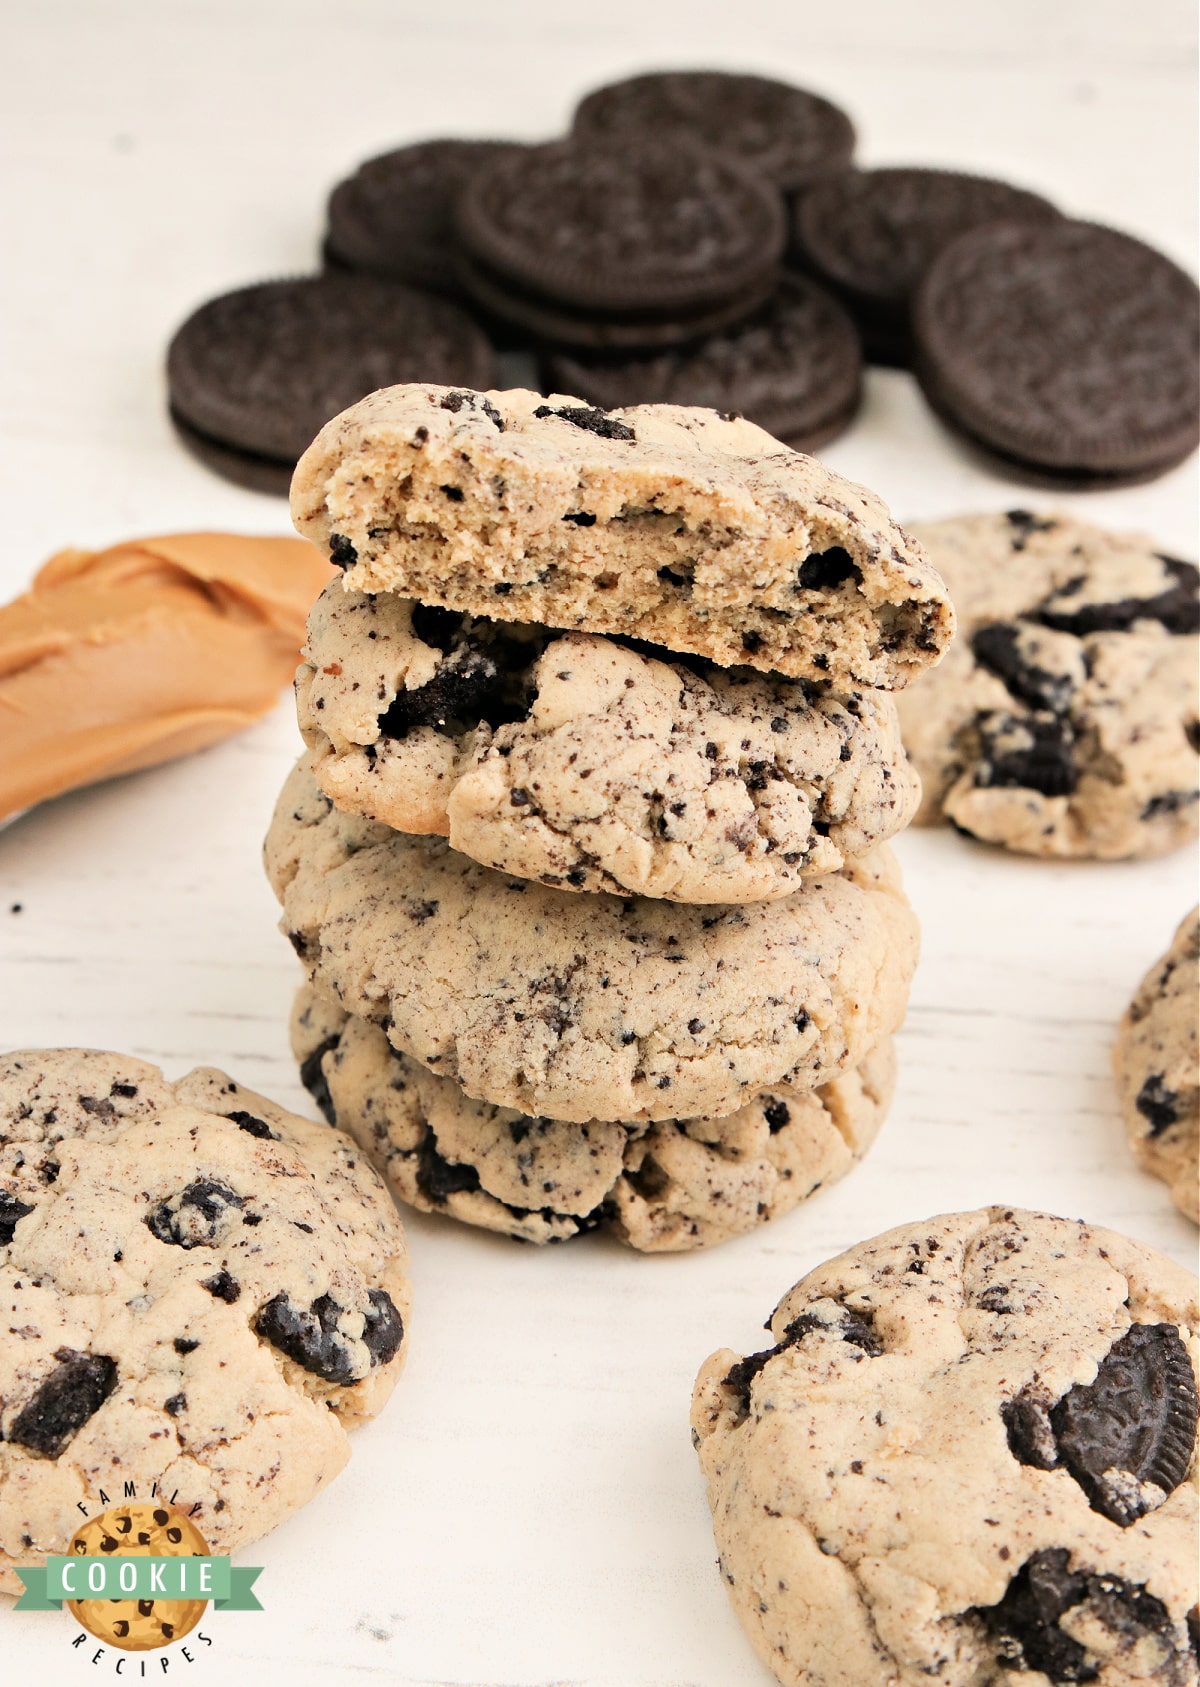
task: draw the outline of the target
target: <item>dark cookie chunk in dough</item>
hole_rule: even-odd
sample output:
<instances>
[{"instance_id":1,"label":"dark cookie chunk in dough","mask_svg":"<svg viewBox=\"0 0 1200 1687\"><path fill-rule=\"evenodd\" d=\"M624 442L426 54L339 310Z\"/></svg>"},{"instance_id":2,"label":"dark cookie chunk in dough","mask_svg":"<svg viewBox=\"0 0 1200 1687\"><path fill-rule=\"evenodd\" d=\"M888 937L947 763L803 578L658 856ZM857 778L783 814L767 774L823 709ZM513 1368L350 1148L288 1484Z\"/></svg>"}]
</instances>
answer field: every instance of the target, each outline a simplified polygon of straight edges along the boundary
<instances>
[{"instance_id":1,"label":"dark cookie chunk in dough","mask_svg":"<svg viewBox=\"0 0 1200 1687\"><path fill-rule=\"evenodd\" d=\"M242 1198L219 1180L209 1178L195 1181L184 1188L179 1195L159 1204L146 1218L146 1225L159 1241L187 1249L215 1245L230 1209L241 1209L245 1204Z\"/></svg>"},{"instance_id":2,"label":"dark cookie chunk in dough","mask_svg":"<svg viewBox=\"0 0 1200 1687\"><path fill-rule=\"evenodd\" d=\"M33 1205L24 1202L4 1189L0 1189L0 1246L6 1246L12 1242L17 1223L25 1216L34 1210Z\"/></svg>"},{"instance_id":3,"label":"dark cookie chunk in dough","mask_svg":"<svg viewBox=\"0 0 1200 1687\"><path fill-rule=\"evenodd\" d=\"M978 1608L974 1612L997 1645L997 1660L1018 1671L1041 1671L1054 1685L1095 1681L1099 1672L1084 1646L1060 1626L1062 1617L1086 1605L1089 1617L1129 1646L1142 1636L1160 1637L1168 1654L1174 1650L1174 1627L1163 1601L1121 1578L1068 1568L1071 1555L1066 1548L1052 1548L1034 1554L1014 1576L1001 1600L995 1606Z\"/></svg>"},{"instance_id":4,"label":"dark cookie chunk in dough","mask_svg":"<svg viewBox=\"0 0 1200 1687\"><path fill-rule=\"evenodd\" d=\"M11 1423L5 1438L47 1458L57 1458L77 1432L100 1408L116 1388L118 1375L116 1362L110 1357L62 1348L55 1353L58 1364Z\"/></svg>"},{"instance_id":5,"label":"dark cookie chunk in dough","mask_svg":"<svg viewBox=\"0 0 1200 1687\"><path fill-rule=\"evenodd\" d=\"M345 1311L329 1293L318 1297L308 1310L297 1306L285 1292L266 1302L254 1323L258 1334L307 1370L332 1383L342 1385L353 1383L362 1366L356 1365L351 1339L343 1333L339 1324ZM402 1319L386 1291L372 1291L365 1311L362 1344L366 1347L371 1365L387 1362L398 1350L403 1337Z\"/></svg>"}]
</instances>

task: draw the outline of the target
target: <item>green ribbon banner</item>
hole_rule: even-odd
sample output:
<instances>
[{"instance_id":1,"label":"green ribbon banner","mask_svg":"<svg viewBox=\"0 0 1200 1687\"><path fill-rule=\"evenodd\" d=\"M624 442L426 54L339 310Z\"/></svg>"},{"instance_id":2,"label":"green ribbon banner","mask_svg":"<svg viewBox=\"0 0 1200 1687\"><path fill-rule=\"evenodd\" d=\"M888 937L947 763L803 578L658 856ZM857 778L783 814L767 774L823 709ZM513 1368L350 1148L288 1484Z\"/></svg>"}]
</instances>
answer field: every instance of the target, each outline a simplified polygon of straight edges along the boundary
<instances>
[{"instance_id":1,"label":"green ribbon banner","mask_svg":"<svg viewBox=\"0 0 1200 1687\"><path fill-rule=\"evenodd\" d=\"M20 1568L16 1571L26 1590L18 1600L15 1610L59 1610L65 1599L210 1599L217 1610L254 1611L263 1609L252 1589L262 1567L233 1567L228 1556L204 1557L157 1557L115 1554L110 1556L50 1556L45 1566Z\"/></svg>"}]
</instances>

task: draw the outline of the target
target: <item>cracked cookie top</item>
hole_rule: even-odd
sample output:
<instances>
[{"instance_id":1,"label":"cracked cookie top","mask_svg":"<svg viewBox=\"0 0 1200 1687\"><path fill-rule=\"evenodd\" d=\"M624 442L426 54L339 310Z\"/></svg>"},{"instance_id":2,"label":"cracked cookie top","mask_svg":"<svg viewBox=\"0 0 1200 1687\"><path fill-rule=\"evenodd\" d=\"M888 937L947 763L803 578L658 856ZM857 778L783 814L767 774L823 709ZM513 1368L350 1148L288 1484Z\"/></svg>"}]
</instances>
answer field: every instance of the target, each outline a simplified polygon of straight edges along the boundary
<instances>
[{"instance_id":1,"label":"cracked cookie top","mask_svg":"<svg viewBox=\"0 0 1200 1687\"><path fill-rule=\"evenodd\" d=\"M347 592L334 581L310 612L304 664L297 675L298 714L318 784L338 807L406 831L445 834L454 848L493 868L567 889L639 894L690 902L737 902L782 897L894 835L910 820L919 800L918 782L901 744L894 701L865 687L824 688L608 637L499 622L414 603L397 595Z\"/></svg>"},{"instance_id":2,"label":"cracked cookie top","mask_svg":"<svg viewBox=\"0 0 1200 1687\"><path fill-rule=\"evenodd\" d=\"M345 1428L380 1411L400 1370L409 1300L404 1234L381 1180L344 1133L296 1117L212 1068L197 1069L172 1085L157 1068L131 1057L81 1050L48 1050L0 1056L0 1589L18 1591L13 1567L65 1551L78 1520L76 1501L92 1502L101 1490L180 1493L216 1552L258 1537L309 1500L344 1465L349 1451Z\"/></svg>"},{"instance_id":3,"label":"cracked cookie top","mask_svg":"<svg viewBox=\"0 0 1200 1687\"><path fill-rule=\"evenodd\" d=\"M1144 1245L1079 1222L997 1207L904 1226L862 1244L812 1272L784 1297L768 1322L775 1346L743 1358L725 1349L705 1362L697 1382L691 1418L712 1505L722 1571L737 1610L763 1660L791 1687L916 1687L934 1677L952 1687L1050 1682L1185 1687L1195 1683L1196 1536L1197 1310L1195 1278Z\"/></svg>"},{"instance_id":4,"label":"cracked cookie top","mask_svg":"<svg viewBox=\"0 0 1200 1687\"><path fill-rule=\"evenodd\" d=\"M640 897L584 897L484 868L434 838L409 836L334 809L302 760L285 783L266 842L267 872L284 909L282 924L316 987L349 1011L384 1027L395 1045L482 1100L561 1120L646 1120L733 1112L752 1094L779 1081L811 1090L854 1065L902 1019L916 957L917 927L886 845L774 903L687 905Z\"/></svg>"},{"instance_id":5,"label":"cracked cookie top","mask_svg":"<svg viewBox=\"0 0 1200 1687\"><path fill-rule=\"evenodd\" d=\"M954 629L944 585L920 547L896 524L879 498L730 413L671 405L642 405L608 412L575 398L409 384L377 392L326 424L300 462L292 486L292 517L298 529L344 570L347 587L364 591L394 590L429 604L504 620L635 636L672 650L819 681L897 688L938 660Z\"/></svg>"},{"instance_id":6,"label":"cracked cookie top","mask_svg":"<svg viewBox=\"0 0 1200 1687\"><path fill-rule=\"evenodd\" d=\"M1196 568L1139 535L1111 533L1065 515L1016 510L918 525L915 529L945 578L955 605L960 631L942 666L897 700L904 740L921 776L925 800L918 821L946 820L972 837L1036 855L1114 858L1159 854L1195 836L1200 816L1196 674L1200 617Z\"/></svg>"}]
</instances>

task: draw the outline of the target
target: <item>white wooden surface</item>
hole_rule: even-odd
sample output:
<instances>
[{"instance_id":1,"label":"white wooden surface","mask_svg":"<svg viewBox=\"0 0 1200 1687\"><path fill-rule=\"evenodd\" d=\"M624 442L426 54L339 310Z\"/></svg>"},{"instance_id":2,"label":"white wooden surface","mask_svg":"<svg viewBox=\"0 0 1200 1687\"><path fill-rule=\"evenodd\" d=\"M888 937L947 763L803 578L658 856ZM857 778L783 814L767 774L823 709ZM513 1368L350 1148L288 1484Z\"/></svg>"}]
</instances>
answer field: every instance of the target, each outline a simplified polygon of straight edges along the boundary
<instances>
[{"instance_id":1,"label":"white wooden surface","mask_svg":"<svg viewBox=\"0 0 1200 1687\"><path fill-rule=\"evenodd\" d=\"M1191 1264L1196 1234L1127 1158L1108 1073L1109 1037L1129 993L1195 895L1193 857L1111 866L1037 864L926 832L898 846L925 934L894 1111L870 1160L854 1177L774 1227L705 1256L642 1260L599 1238L541 1253L423 1218L409 1221L417 1301L408 1369L384 1417L357 1435L352 1465L324 1496L240 1560L262 1565L263 1615L209 1615L214 1647L191 1666L169 1651L169 1679L345 1684L370 1677L411 1687L764 1687L766 1681L723 1599L686 1420L693 1371L714 1346L757 1347L762 1320L787 1286L823 1257L896 1222L998 1199L1113 1223ZM549 135L588 85L637 67L693 63L761 68L829 92L856 115L866 162L942 162L996 170L1194 262L1195 18L1187 0L1010 0L1001 8L938 0L715 4L710 0L416 4L411 0L42 0L7 8L0 166L6 257L0 269L0 458L6 494L0 592L11 595L52 548L201 526L283 531L285 507L215 480L176 448L162 412L161 355L172 326L211 291L312 263L324 189L360 156L437 133ZM0 1044L113 1046L162 1062L169 1075L212 1061L285 1103L306 1108L286 1047L285 1018L297 972L258 865L259 840L298 737L285 704L246 736L188 761L62 800L0 832ZM903 519L1047 501L964 452L929 416L904 375L878 373L860 422L827 452L834 465L880 489ZM0 1600L0 1681L62 1684L111 1674L114 1654L89 1667L61 1615L16 1615ZM1146 488L1064 500L1103 523L1145 526L1179 554L1194 553L1195 463Z\"/></svg>"}]
</instances>

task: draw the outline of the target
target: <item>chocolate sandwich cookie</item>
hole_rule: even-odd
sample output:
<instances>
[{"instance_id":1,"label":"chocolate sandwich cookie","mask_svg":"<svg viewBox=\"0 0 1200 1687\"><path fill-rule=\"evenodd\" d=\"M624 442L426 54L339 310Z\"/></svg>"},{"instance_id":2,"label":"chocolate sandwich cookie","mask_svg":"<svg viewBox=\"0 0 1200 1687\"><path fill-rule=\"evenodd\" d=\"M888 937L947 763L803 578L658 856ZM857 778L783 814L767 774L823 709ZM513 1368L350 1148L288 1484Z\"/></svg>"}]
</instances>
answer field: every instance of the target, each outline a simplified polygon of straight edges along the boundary
<instances>
[{"instance_id":1,"label":"chocolate sandwich cookie","mask_svg":"<svg viewBox=\"0 0 1200 1687\"><path fill-rule=\"evenodd\" d=\"M1069 517L1015 509L1003 514L963 517L914 527L950 590L961 629L943 664L896 699L904 740L921 776L925 798L918 821L947 820L962 833L1027 854L1112 859L1158 855L1195 837L1200 823L1200 737L1196 692L1200 618L1197 569L1141 536L1110 533Z\"/></svg>"},{"instance_id":2,"label":"chocolate sandwich cookie","mask_svg":"<svg viewBox=\"0 0 1200 1687\"><path fill-rule=\"evenodd\" d=\"M707 1482L722 1579L756 1652L786 1687L914 1687L935 1679L947 1687L1094 1684L1098 1687L1194 1687L1197 1589L1197 1305L1195 1277L1143 1244L1085 1223L994 1206L893 1229L811 1272L782 1299L768 1322L773 1345L753 1354L718 1351L701 1368L692 1404L693 1435Z\"/></svg>"},{"instance_id":3,"label":"chocolate sandwich cookie","mask_svg":"<svg viewBox=\"0 0 1200 1687\"><path fill-rule=\"evenodd\" d=\"M488 381L494 368L491 345L473 321L448 301L367 277L327 275L263 283L217 297L199 308L177 331L168 350L167 374L171 414L182 440L213 469L254 489L286 493L296 460L325 421L366 393L399 380Z\"/></svg>"},{"instance_id":4,"label":"chocolate sandwich cookie","mask_svg":"<svg viewBox=\"0 0 1200 1687\"><path fill-rule=\"evenodd\" d=\"M636 358L589 360L579 355L553 354L544 361L546 390L574 393L606 411L649 402L702 407L742 415L794 449L808 452L838 436L852 421L861 400L862 355L857 333L848 315L828 292L801 277L786 277L770 302L751 318L694 345Z\"/></svg>"},{"instance_id":5,"label":"chocolate sandwich cookie","mask_svg":"<svg viewBox=\"0 0 1200 1687\"><path fill-rule=\"evenodd\" d=\"M586 897L486 869L435 838L406 835L334 809L301 761L283 788L266 842L266 869L283 909L282 925L315 987L353 1013L383 1027L393 1045L460 1084L469 1095L531 1114L573 1122L597 1119L640 1121L732 1113L775 1083L813 1090L861 1062L902 1020L916 958L917 927L886 844L777 902L697 906L639 897Z\"/></svg>"},{"instance_id":6,"label":"chocolate sandwich cookie","mask_svg":"<svg viewBox=\"0 0 1200 1687\"><path fill-rule=\"evenodd\" d=\"M606 638L474 618L387 594L349 593L334 581L310 612L305 658L296 679L298 716L319 785L339 808L407 831L445 834L453 848L499 870L568 889L649 895L689 902L742 902L784 896L901 831L917 809L920 785L903 751L894 701L886 694L861 688L838 691Z\"/></svg>"},{"instance_id":7,"label":"chocolate sandwich cookie","mask_svg":"<svg viewBox=\"0 0 1200 1687\"><path fill-rule=\"evenodd\" d=\"M872 1144L893 1094L895 1062L890 1038L868 1054L857 1068L810 1092L779 1085L761 1092L732 1115L630 1125L592 1120L574 1124L525 1114L471 1098L454 1082L392 1047L382 1030L304 987L295 1001L291 1040L304 1082L328 1118L352 1134L399 1197L413 1207L534 1243L561 1241L602 1226L641 1252L678 1252L717 1244L780 1217L850 1170Z\"/></svg>"},{"instance_id":8,"label":"chocolate sandwich cookie","mask_svg":"<svg viewBox=\"0 0 1200 1687\"><path fill-rule=\"evenodd\" d=\"M1200 1059L1198 1055L1197 1002L1200 995L1200 910L1194 910L1181 922L1170 948L1143 979L1121 1021L1113 1051L1113 1064L1120 1103L1133 1152L1144 1169L1167 1183L1173 1202L1195 1222L1200 1222Z\"/></svg>"},{"instance_id":9,"label":"chocolate sandwich cookie","mask_svg":"<svg viewBox=\"0 0 1200 1687\"><path fill-rule=\"evenodd\" d=\"M691 140L734 156L787 194L849 164L856 138L850 118L829 100L801 88L760 76L716 71L651 72L598 88L582 99L572 122L576 136L631 148L668 138Z\"/></svg>"},{"instance_id":10,"label":"chocolate sandwich cookie","mask_svg":"<svg viewBox=\"0 0 1200 1687\"><path fill-rule=\"evenodd\" d=\"M652 347L685 341L724 326L760 306L777 281L786 235L783 202L777 190L728 157L688 145L614 146L565 142L503 153L474 173L457 201L456 228L463 251L465 286L487 308L548 339L587 346Z\"/></svg>"},{"instance_id":11,"label":"chocolate sandwich cookie","mask_svg":"<svg viewBox=\"0 0 1200 1687\"><path fill-rule=\"evenodd\" d=\"M610 412L573 398L520 391L486 393L412 385L374 394L327 426L306 453L293 482L292 517L298 529L344 570L347 587L370 592L394 590L419 601L496 619L637 637L672 651L828 683L895 689L938 660L954 631L944 583L876 496L813 459L789 450L751 423L698 408L648 404Z\"/></svg>"},{"instance_id":12,"label":"chocolate sandwich cookie","mask_svg":"<svg viewBox=\"0 0 1200 1687\"><path fill-rule=\"evenodd\" d=\"M335 186L328 202L325 256L346 267L442 294L460 291L452 206L465 183L476 170L503 152L514 150L513 143L443 139L401 148L367 160L349 177Z\"/></svg>"},{"instance_id":13,"label":"chocolate sandwich cookie","mask_svg":"<svg viewBox=\"0 0 1200 1687\"><path fill-rule=\"evenodd\" d=\"M954 239L935 259L918 288L913 313L916 373L929 400L948 422L1015 465L1065 485L1111 484L1154 478L1190 455L1200 437L1200 293L1192 279L1166 257L1127 235L1097 225L1061 219L989 224Z\"/></svg>"},{"instance_id":14,"label":"chocolate sandwich cookie","mask_svg":"<svg viewBox=\"0 0 1200 1687\"><path fill-rule=\"evenodd\" d=\"M1054 207L1041 196L997 180L959 172L909 167L843 172L816 183L797 200L792 219L793 254L797 262L835 292L853 314L872 362L907 366L911 360L910 310L916 287L934 256L957 235L994 219L1037 220L1058 216Z\"/></svg>"},{"instance_id":15,"label":"chocolate sandwich cookie","mask_svg":"<svg viewBox=\"0 0 1200 1687\"><path fill-rule=\"evenodd\" d=\"M80 1520L76 1502L120 1481L127 1495L180 1494L198 1513L210 1549L221 1554L262 1535L304 1505L343 1467L350 1453L346 1429L374 1416L388 1400L405 1356L409 1295L405 1241L393 1204L373 1168L343 1133L295 1116L213 1069L197 1069L173 1084L140 1059L92 1051L46 1050L0 1055L0 1591L19 1592L15 1569L66 1551Z\"/></svg>"}]
</instances>

